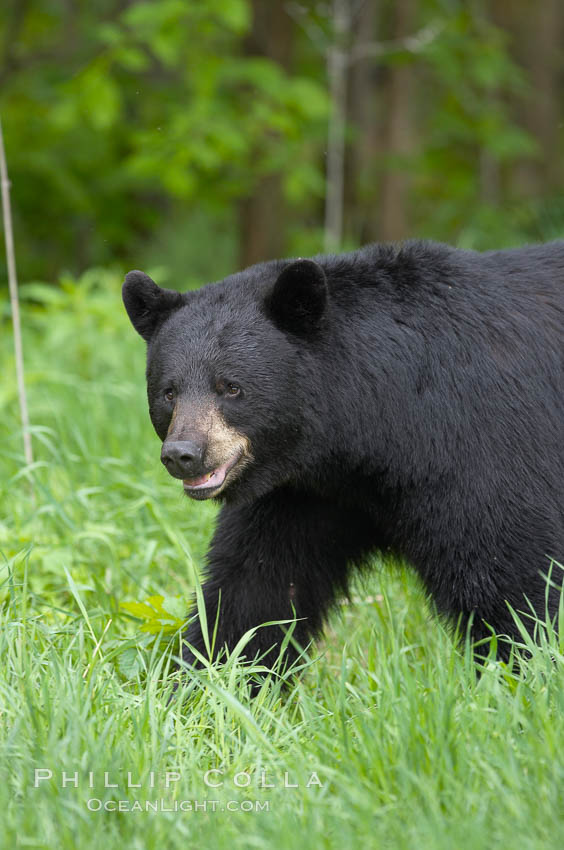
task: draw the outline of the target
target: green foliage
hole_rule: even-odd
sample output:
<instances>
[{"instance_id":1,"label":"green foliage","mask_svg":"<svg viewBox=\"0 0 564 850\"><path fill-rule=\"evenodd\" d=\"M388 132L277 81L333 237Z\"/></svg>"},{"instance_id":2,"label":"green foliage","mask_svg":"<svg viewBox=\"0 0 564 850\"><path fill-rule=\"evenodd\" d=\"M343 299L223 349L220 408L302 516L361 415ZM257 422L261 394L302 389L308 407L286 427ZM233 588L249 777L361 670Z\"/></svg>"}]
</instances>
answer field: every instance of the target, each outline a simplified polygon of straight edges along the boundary
<instances>
[{"instance_id":1,"label":"green foliage","mask_svg":"<svg viewBox=\"0 0 564 850\"><path fill-rule=\"evenodd\" d=\"M0 35L0 100L10 171L20 278L54 281L64 269L76 275L88 267L118 263L121 269L155 261L168 266L173 280L216 279L238 266L243 200L260 190L262 178L278 178L287 207L279 212L279 226L290 254L314 253L321 249L329 95L324 51L333 39L330 4L304 4L306 25L293 24L291 70L285 70L254 37L251 0L171 0L66 4L48 0L8 0ZM423 0L412 17L412 30L433 27L434 36L414 52L400 44L371 61L372 88L364 94L373 125L362 144L370 147L370 158L356 186L347 172L347 204L363 219L360 229L372 235L383 174L398 171L408 178L409 232L403 235L431 237L483 249L538 238L549 212L558 205L557 188L549 185L532 197L519 189L518 168L541 157L539 143L523 125L524 107L534 96L529 71L516 61L515 38L499 24L491 2ZM388 73L402 65L412 70L409 153L387 149L383 142L390 117L387 110ZM378 6L373 40L385 43L391 38L397 5L387 0ZM348 140L358 139L365 130L349 121ZM356 236L349 222L345 246L354 247Z\"/></svg>"},{"instance_id":2,"label":"green foliage","mask_svg":"<svg viewBox=\"0 0 564 850\"><path fill-rule=\"evenodd\" d=\"M507 174L512 165L539 153L534 139L516 123L511 111L512 99L527 95L527 81L523 72L511 58L508 49L509 36L482 16L460 4L454 4L458 11L445 19L444 30L423 51L422 103L426 113L420 116L422 133L425 141L409 165L414 181L414 216L416 229L424 236L458 242L463 247L482 249L500 247L526 239L528 221L505 188ZM499 185L489 185L492 170Z\"/></svg>"},{"instance_id":3,"label":"green foliage","mask_svg":"<svg viewBox=\"0 0 564 850\"><path fill-rule=\"evenodd\" d=\"M155 635L163 633L174 634L186 626L186 613L189 601L179 596L166 598L161 595L153 595L143 602L122 602L120 608L142 621L141 630Z\"/></svg>"},{"instance_id":4,"label":"green foliage","mask_svg":"<svg viewBox=\"0 0 564 850\"><path fill-rule=\"evenodd\" d=\"M61 268L77 269L141 253L148 235L175 204L214 215L251 191L261 174L280 173L288 183L288 193L296 203L312 192L323 193L313 141L323 139L328 103L323 84L299 75L290 76L268 58L241 56L241 43L251 23L248 0L218 0L208 3L167 0L122 4L111 0L76 10L47 0L33 0L23 8L14 1L9 12L19 28L12 69L8 62L0 104L3 117L14 198L21 276L54 278ZM305 181L296 180L295 162Z\"/></svg>"}]
</instances>

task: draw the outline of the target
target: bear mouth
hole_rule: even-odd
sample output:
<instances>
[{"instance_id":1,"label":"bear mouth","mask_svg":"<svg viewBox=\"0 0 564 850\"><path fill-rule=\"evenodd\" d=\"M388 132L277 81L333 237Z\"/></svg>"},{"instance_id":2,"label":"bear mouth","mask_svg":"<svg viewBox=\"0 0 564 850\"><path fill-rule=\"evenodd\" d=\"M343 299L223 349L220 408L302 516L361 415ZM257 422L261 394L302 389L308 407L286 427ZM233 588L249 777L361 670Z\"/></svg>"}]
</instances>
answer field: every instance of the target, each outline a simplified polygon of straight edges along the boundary
<instances>
[{"instance_id":1,"label":"bear mouth","mask_svg":"<svg viewBox=\"0 0 564 850\"><path fill-rule=\"evenodd\" d=\"M200 500L211 498L219 494L220 491L224 489L229 475L242 458L243 451L239 450L224 464L199 477L192 479L183 479L183 485L185 493L192 498Z\"/></svg>"}]
</instances>

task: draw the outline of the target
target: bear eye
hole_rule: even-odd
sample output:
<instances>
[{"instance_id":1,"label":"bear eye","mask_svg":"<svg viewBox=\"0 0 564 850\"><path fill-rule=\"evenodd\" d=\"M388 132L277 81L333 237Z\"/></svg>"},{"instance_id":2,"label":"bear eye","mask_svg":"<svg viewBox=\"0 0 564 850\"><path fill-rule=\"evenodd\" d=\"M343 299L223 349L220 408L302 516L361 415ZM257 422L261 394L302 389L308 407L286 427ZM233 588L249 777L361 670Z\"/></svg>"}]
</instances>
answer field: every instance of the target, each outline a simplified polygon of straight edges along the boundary
<instances>
[{"instance_id":1,"label":"bear eye","mask_svg":"<svg viewBox=\"0 0 564 850\"><path fill-rule=\"evenodd\" d=\"M164 397L167 401L172 402L175 398L175 394L173 389L171 388L167 388L164 393Z\"/></svg>"},{"instance_id":2,"label":"bear eye","mask_svg":"<svg viewBox=\"0 0 564 850\"><path fill-rule=\"evenodd\" d=\"M233 383L228 383L226 389L226 394L231 397L235 397L241 395L241 388L237 385Z\"/></svg>"}]
</instances>

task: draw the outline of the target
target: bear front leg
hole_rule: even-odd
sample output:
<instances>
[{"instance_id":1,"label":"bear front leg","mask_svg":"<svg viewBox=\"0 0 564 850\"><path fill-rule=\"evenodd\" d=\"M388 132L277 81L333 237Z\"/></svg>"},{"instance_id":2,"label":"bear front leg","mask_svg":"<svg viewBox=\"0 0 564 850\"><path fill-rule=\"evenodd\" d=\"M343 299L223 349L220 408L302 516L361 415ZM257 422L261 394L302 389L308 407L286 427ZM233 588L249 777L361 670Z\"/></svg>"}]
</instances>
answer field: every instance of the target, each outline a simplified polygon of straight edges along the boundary
<instances>
[{"instance_id":1,"label":"bear front leg","mask_svg":"<svg viewBox=\"0 0 564 850\"><path fill-rule=\"evenodd\" d=\"M213 658L224 646L231 650L247 631L266 622L298 618L292 635L302 648L320 632L325 615L339 592L346 592L349 565L361 561L369 551L368 524L357 510L353 513L332 503L285 488L248 505L227 505L222 508L208 555L207 575L203 589L210 645L217 621ZM268 665L276 660L284 632L281 626L260 627L244 650L247 660L260 654ZM197 616L185 634L184 660L191 664L198 664L190 645L207 657L200 621ZM290 642L285 657L286 664L298 655Z\"/></svg>"}]
</instances>

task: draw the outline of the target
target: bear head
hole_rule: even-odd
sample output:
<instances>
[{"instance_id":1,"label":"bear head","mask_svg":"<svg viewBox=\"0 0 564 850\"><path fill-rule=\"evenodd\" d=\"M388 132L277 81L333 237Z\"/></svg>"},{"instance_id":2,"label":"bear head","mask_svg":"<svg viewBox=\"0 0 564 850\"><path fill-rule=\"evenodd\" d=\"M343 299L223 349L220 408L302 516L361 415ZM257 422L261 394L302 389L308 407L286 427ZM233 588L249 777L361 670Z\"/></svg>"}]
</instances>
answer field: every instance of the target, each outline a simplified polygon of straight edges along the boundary
<instances>
[{"instance_id":1,"label":"bear head","mask_svg":"<svg viewBox=\"0 0 564 850\"><path fill-rule=\"evenodd\" d=\"M162 443L161 460L172 476L183 481L184 490L191 498L253 499L284 483L299 483L311 467L311 446L321 441L311 439L324 403L323 378L318 373L316 350L323 337L328 311L328 288L323 267L311 260L264 263L196 291L182 293L162 288L141 271L128 272L123 287L123 301L132 324L147 343L147 390L151 420Z\"/></svg>"}]
</instances>

